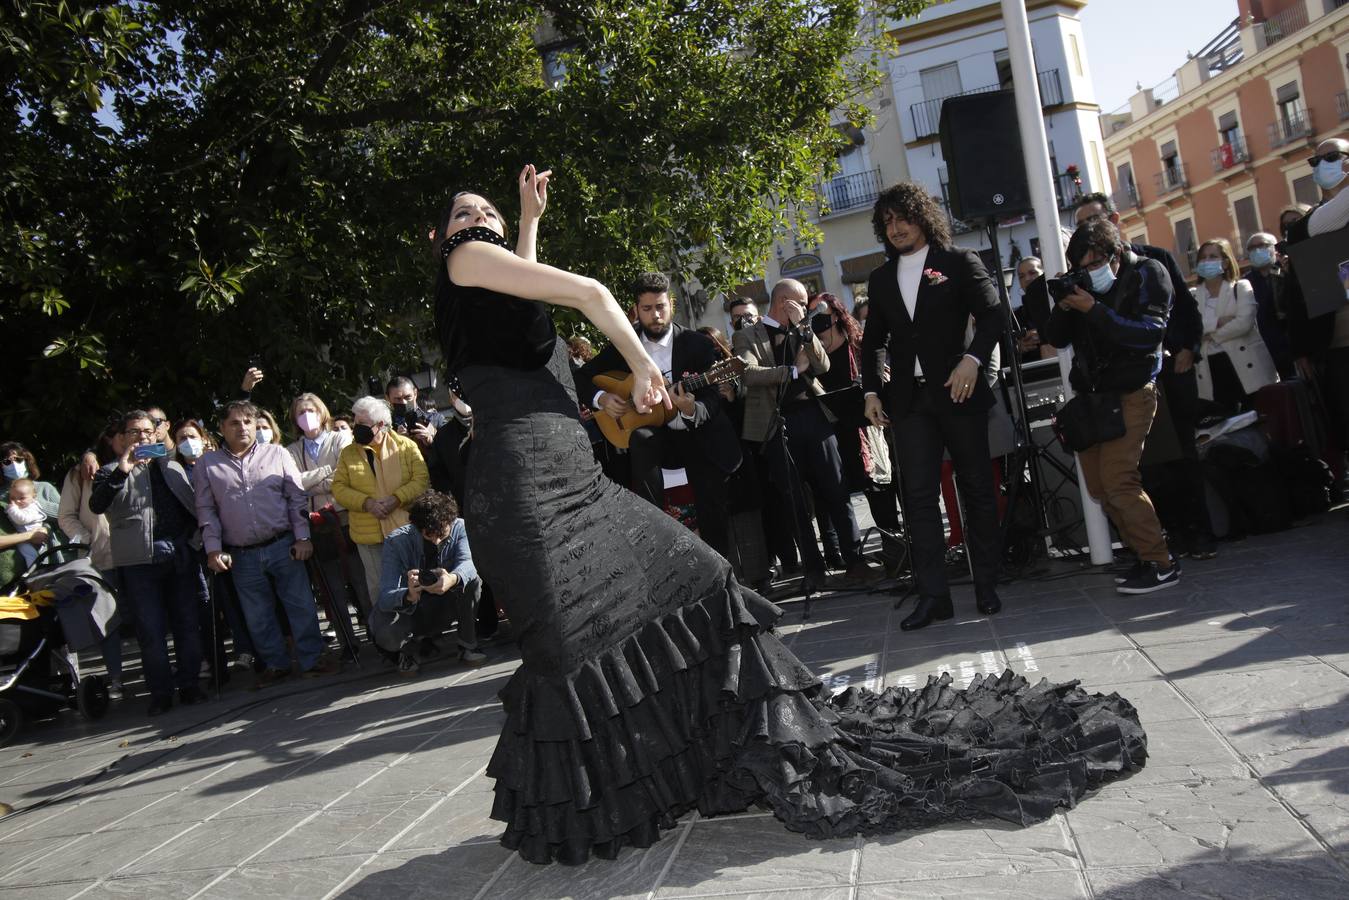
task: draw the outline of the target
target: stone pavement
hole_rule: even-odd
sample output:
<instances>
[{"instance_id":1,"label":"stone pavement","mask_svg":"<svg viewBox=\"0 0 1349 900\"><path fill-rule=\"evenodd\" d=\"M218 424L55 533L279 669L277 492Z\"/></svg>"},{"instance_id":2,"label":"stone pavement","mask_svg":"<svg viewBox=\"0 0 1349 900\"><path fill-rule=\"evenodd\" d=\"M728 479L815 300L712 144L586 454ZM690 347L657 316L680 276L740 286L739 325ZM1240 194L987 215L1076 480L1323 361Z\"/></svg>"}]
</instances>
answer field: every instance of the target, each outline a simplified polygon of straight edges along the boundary
<instances>
[{"instance_id":1,"label":"stone pavement","mask_svg":"<svg viewBox=\"0 0 1349 900\"><path fill-rule=\"evenodd\" d=\"M498 647L488 668L429 665L418 680L402 681L373 661L343 674L254 694L232 684L218 700L147 721L142 699L126 701L105 720L90 725L72 714L31 727L0 754L0 799L18 810L0 821L0 898L146 897L617 898L737 897L842 900L902 897L1343 898L1349 893L1349 512L1342 508L1302 528L1227 545L1213 562L1187 562L1181 587L1139 599L1118 596L1106 574L1058 563L1053 576L1008 585L1002 615L978 618L968 588L957 590L957 620L905 635L885 595L843 594L816 603L816 617L802 624L799 602L787 602L783 631L790 646L835 686L921 684L928 674L949 670L958 682L1009 666L1034 678L1080 679L1093 691L1118 691L1136 703L1149 734L1151 757L1146 769L1087 798L1078 808L1025 830L993 822L960 824L879 838L817 842L786 831L766 813L705 820L690 815L653 848L574 868L529 866L497 845L485 767L502 718L495 696L516 663L512 653Z\"/></svg>"}]
</instances>

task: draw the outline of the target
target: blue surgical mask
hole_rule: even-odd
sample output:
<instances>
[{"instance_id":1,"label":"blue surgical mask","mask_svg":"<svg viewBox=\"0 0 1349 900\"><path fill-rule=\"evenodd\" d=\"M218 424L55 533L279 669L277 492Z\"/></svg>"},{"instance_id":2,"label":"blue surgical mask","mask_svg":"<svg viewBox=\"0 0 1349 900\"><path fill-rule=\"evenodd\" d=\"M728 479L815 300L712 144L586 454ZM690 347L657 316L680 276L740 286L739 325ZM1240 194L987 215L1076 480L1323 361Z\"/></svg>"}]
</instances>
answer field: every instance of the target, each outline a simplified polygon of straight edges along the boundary
<instances>
[{"instance_id":1,"label":"blue surgical mask","mask_svg":"<svg viewBox=\"0 0 1349 900\"><path fill-rule=\"evenodd\" d=\"M200 458L204 451L204 442L198 438L188 438L179 442L178 446L179 450L184 458L190 460L195 460Z\"/></svg>"},{"instance_id":2,"label":"blue surgical mask","mask_svg":"<svg viewBox=\"0 0 1349 900\"><path fill-rule=\"evenodd\" d=\"M1257 268L1261 268L1272 265L1273 261L1273 253L1270 247L1261 247L1252 248L1249 252L1249 258L1252 265Z\"/></svg>"},{"instance_id":3,"label":"blue surgical mask","mask_svg":"<svg viewBox=\"0 0 1349 900\"><path fill-rule=\"evenodd\" d=\"M1331 190L1338 186L1344 179L1346 174L1342 160L1330 161L1322 160L1316 165L1313 177L1317 185L1324 190Z\"/></svg>"},{"instance_id":4,"label":"blue surgical mask","mask_svg":"<svg viewBox=\"0 0 1349 900\"><path fill-rule=\"evenodd\" d=\"M1206 260L1199 261L1196 267L1196 271L1200 278L1205 279L1216 278L1223 274L1223 266L1221 260L1204 259Z\"/></svg>"},{"instance_id":5,"label":"blue surgical mask","mask_svg":"<svg viewBox=\"0 0 1349 900\"><path fill-rule=\"evenodd\" d=\"M1108 262L1105 264L1089 272L1091 278L1093 291L1098 294L1104 295L1110 291L1117 277Z\"/></svg>"},{"instance_id":6,"label":"blue surgical mask","mask_svg":"<svg viewBox=\"0 0 1349 900\"><path fill-rule=\"evenodd\" d=\"M3 464L3 472L5 477L10 480L15 480L29 477L25 461L16 461L14 462L7 462Z\"/></svg>"},{"instance_id":7,"label":"blue surgical mask","mask_svg":"<svg viewBox=\"0 0 1349 900\"><path fill-rule=\"evenodd\" d=\"M257 431L257 443L270 444L273 438L273 431L269 428L259 428Z\"/></svg>"}]
</instances>

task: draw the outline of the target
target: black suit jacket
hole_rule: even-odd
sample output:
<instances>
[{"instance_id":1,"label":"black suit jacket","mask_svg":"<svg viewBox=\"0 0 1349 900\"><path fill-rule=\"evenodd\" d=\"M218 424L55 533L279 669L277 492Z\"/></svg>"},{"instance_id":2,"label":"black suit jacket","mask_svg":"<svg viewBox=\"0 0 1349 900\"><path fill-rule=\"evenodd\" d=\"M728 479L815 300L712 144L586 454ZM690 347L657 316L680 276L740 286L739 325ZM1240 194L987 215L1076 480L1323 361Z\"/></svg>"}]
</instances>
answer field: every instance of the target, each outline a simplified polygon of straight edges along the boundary
<instances>
[{"instance_id":1,"label":"black suit jacket","mask_svg":"<svg viewBox=\"0 0 1349 900\"><path fill-rule=\"evenodd\" d=\"M1197 301L1191 292L1174 256L1167 249L1143 244L1132 244L1128 247L1135 255L1159 261L1166 270L1172 284L1173 298L1170 317L1163 346L1173 354L1185 348L1197 353L1203 337L1203 324Z\"/></svg>"},{"instance_id":2,"label":"black suit jacket","mask_svg":"<svg viewBox=\"0 0 1349 900\"><path fill-rule=\"evenodd\" d=\"M709 417L700 427L688 429L695 443L716 466L729 474L737 469L742 461L740 444L733 425L725 411L721 396L716 386L709 386L694 392L695 399L704 405ZM672 323L671 365L676 382L686 373L704 373L723 358L712 340L705 334ZM627 372L631 369L611 342L575 373L575 382L579 401L590 408L598 389L592 379L597 375L612 371ZM597 415L605 414L595 409Z\"/></svg>"},{"instance_id":3,"label":"black suit jacket","mask_svg":"<svg viewBox=\"0 0 1349 900\"><path fill-rule=\"evenodd\" d=\"M972 251L929 246L925 269L942 276L923 274L912 320L908 314L897 284L898 257L892 258L872 272L869 281L869 316L862 343L863 391L878 393L886 402L889 416L896 419L909 413L916 388L913 377L915 355L922 367L936 411L984 415L996 400L985 378L977 378L972 396L960 405L950 401L949 389L941 386L967 351L986 365L1004 330L1004 316L995 287L978 255ZM887 387L881 382L888 351L892 377ZM975 324L973 339L966 348L966 330L971 315Z\"/></svg>"}]
</instances>

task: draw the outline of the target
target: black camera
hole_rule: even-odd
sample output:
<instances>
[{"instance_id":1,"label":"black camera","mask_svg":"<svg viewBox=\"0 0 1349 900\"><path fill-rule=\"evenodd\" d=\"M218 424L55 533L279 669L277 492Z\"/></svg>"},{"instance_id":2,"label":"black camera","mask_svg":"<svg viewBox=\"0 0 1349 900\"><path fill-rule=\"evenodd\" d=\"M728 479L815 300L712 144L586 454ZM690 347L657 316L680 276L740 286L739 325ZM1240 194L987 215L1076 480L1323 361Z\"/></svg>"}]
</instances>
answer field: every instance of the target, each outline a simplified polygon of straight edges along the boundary
<instances>
[{"instance_id":1,"label":"black camera","mask_svg":"<svg viewBox=\"0 0 1349 900\"><path fill-rule=\"evenodd\" d=\"M1046 278L1046 285L1050 295L1055 303L1061 302L1077 288L1089 293L1092 291L1092 280L1089 273L1084 270L1077 270L1066 274L1058 278Z\"/></svg>"},{"instance_id":2,"label":"black camera","mask_svg":"<svg viewBox=\"0 0 1349 900\"><path fill-rule=\"evenodd\" d=\"M406 433L418 426L424 426L430 423L429 416L415 405L409 405L395 404L393 412L392 423L395 430L401 433Z\"/></svg>"},{"instance_id":3,"label":"black camera","mask_svg":"<svg viewBox=\"0 0 1349 900\"><path fill-rule=\"evenodd\" d=\"M439 579L436 569L430 569L424 568L419 570L417 574L418 584L423 587L436 584Z\"/></svg>"}]
</instances>

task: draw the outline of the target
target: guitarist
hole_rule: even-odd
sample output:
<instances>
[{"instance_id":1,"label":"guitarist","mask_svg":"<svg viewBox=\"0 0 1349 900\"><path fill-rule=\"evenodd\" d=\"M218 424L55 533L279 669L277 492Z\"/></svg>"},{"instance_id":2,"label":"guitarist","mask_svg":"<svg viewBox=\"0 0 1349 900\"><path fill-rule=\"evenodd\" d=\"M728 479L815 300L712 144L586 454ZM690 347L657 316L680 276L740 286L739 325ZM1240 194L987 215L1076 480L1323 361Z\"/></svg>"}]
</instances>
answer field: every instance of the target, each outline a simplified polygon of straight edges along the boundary
<instances>
[{"instance_id":1,"label":"guitarist","mask_svg":"<svg viewBox=\"0 0 1349 900\"><path fill-rule=\"evenodd\" d=\"M638 429L632 433L629 448L631 488L657 506L664 508L663 468L685 468L694 494L699 533L706 543L725 557L729 552L727 479L742 463L740 444L716 386L709 386L689 394L676 384L681 378L706 372L722 358L715 344L707 336L672 322L673 307L669 295L669 280L664 274L651 272L640 275L634 285L637 319L635 326L643 346L674 387L670 394L678 415L662 427ZM631 409L630 399L597 389L593 381L595 375L629 369L616 349L610 343L576 373L577 395L597 414L620 418Z\"/></svg>"}]
</instances>

